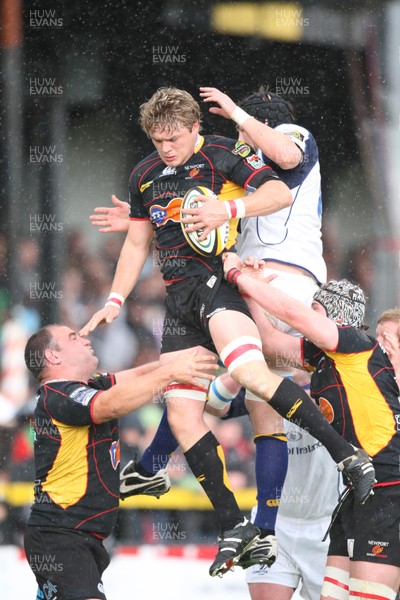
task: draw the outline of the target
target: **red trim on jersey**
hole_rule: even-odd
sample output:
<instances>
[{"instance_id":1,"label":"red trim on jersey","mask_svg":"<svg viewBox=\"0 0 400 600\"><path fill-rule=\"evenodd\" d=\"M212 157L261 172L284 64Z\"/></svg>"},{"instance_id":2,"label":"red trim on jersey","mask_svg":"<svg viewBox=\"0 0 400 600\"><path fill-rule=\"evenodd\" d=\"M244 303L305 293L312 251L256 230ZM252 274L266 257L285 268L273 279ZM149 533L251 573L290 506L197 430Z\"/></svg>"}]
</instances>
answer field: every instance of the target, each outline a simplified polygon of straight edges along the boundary
<instances>
[{"instance_id":1,"label":"red trim on jersey","mask_svg":"<svg viewBox=\"0 0 400 600\"><path fill-rule=\"evenodd\" d=\"M130 217L130 221L150 221L150 218L148 217L141 217L143 218L137 217Z\"/></svg>"},{"instance_id":2,"label":"red trim on jersey","mask_svg":"<svg viewBox=\"0 0 400 600\"><path fill-rule=\"evenodd\" d=\"M93 424L98 425L100 425L104 423L100 422L97 422L94 417L93 412L94 403L95 401L104 390L99 390L93 397L90 401L89 407L90 413L91 418L93 422Z\"/></svg>"},{"instance_id":3,"label":"red trim on jersey","mask_svg":"<svg viewBox=\"0 0 400 600\"><path fill-rule=\"evenodd\" d=\"M224 361L226 367L228 368L232 362L240 356L251 350L255 349L261 352L261 350L259 346L255 344L243 344L228 354Z\"/></svg>"},{"instance_id":4,"label":"red trim on jersey","mask_svg":"<svg viewBox=\"0 0 400 600\"><path fill-rule=\"evenodd\" d=\"M129 177L128 182L129 184L132 177L139 167L143 166L152 161L158 161L162 162L158 154L146 160L140 161L133 169Z\"/></svg>"},{"instance_id":5,"label":"red trim on jersey","mask_svg":"<svg viewBox=\"0 0 400 600\"><path fill-rule=\"evenodd\" d=\"M209 163L211 170L212 179L211 184L211 189L214 193L215 179L214 174L216 171L215 167L208 157L207 157L201 149L199 149L199 154L203 156L205 160ZM225 180L226 182L226 178L220 174Z\"/></svg>"},{"instance_id":6,"label":"red trim on jersey","mask_svg":"<svg viewBox=\"0 0 400 600\"><path fill-rule=\"evenodd\" d=\"M74 527L74 529L78 529L79 528L85 523L100 516L114 511L119 509L119 506L116 506L116 507L103 511L85 519L78 524L78 525Z\"/></svg>"},{"instance_id":7,"label":"red trim on jersey","mask_svg":"<svg viewBox=\"0 0 400 600\"><path fill-rule=\"evenodd\" d=\"M142 174L139 180L138 181L138 188L139 192L142 185L141 183L146 174L154 168L158 163L159 162L161 163L163 162L158 156L158 162L157 162L149 166ZM143 163L140 165L143 166ZM157 157L156 158L157 160Z\"/></svg>"},{"instance_id":8,"label":"red trim on jersey","mask_svg":"<svg viewBox=\"0 0 400 600\"><path fill-rule=\"evenodd\" d=\"M115 498L119 498L119 493L117 494L113 493L104 482L99 469L98 467L98 463L96 455L96 444L92 444L92 448L93 458L95 465L96 471L98 478L98 479L102 486L109 494ZM103 439L105 440L98 440L101 441L105 442L108 441L112 441L108 439Z\"/></svg>"},{"instance_id":9,"label":"red trim on jersey","mask_svg":"<svg viewBox=\"0 0 400 600\"><path fill-rule=\"evenodd\" d=\"M247 186L252 178L258 173L262 172L267 169L272 171L271 167L270 167L266 165L266 166L254 171L248 178L244 184L243 188L246 189ZM275 180L276 179L271 179L271 181ZM267 182L262 182L265 183Z\"/></svg>"},{"instance_id":10,"label":"red trim on jersey","mask_svg":"<svg viewBox=\"0 0 400 600\"><path fill-rule=\"evenodd\" d=\"M396 485L400 485L400 480L396 480L398 481L384 482L382 482L374 484L373 488L378 487L384 487Z\"/></svg>"}]
</instances>

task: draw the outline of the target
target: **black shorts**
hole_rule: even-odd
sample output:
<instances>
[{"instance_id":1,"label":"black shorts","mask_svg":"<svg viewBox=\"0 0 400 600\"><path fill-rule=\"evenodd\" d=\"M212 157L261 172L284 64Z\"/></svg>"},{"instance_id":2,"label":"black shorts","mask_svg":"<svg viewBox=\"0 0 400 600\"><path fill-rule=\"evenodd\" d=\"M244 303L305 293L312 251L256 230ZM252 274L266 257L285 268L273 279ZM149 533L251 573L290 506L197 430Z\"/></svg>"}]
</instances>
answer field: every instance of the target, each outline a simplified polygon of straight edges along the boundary
<instances>
[{"instance_id":1,"label":"black shorts","mask_svg":"<svg viewBox=\"0 0 400 600\"><path fill-rule=\"evenodd\" d=\"M24 541L26 557L39 585L38 598L44 598L48 600L86 600L90 598L106 600L101 578L102 574L109 564L110 558L101 541L86 533L47 527L32 527L28 526Z\"/></svg>"},{"instance_id":2,"label":"black shorts","mask_svg":"<svg viewBox=\"0 0 400 600\"><path fill-rule=\"evenodd\" d=\"M194 347L200 345L216 353L215 347L210 334L208 325L211 317L217 312L231 310L242 313L252 318L248 307L236 288L224 280L222 272L201 277L192 278L167 286L166 311L163 325L162 344L161 353L165 353Z\"/></svg>"},{"instance_id":3,"label":"black shorts","mask_svg":"<svg viewBox=\"0 0 400 600\"><path fill-rule=\"evenodd\" d=\"M364 505L360 505L354 502L353 493L345 500L332 526L330 533L330 544L328 555L346 556L355 561L365 561L377 564L400 566L400 541L399 537L400 517L400 484L382 487L375 487L373 496L368 499Z\"/></svg>"}]
</instances>

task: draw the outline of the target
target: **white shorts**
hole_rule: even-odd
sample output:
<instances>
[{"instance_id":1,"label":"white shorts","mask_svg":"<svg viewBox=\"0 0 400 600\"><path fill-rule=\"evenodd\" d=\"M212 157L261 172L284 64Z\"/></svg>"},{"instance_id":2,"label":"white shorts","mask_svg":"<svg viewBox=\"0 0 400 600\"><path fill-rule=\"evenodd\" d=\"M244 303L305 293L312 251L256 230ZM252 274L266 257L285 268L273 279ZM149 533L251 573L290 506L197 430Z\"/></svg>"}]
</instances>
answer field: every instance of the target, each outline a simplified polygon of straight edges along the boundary
<instances>
[{"instance_id":1,"label":"white shorts","mask_svg":"<svg viewBox=\"0 0 400 600\"><path fill-rule=\"evenodd\" d=\"M314 279L306 275L294 274L289 272L281 271L277 269L265 268L264 271L265 277L274 274L279 275L269 284L306 305L311 306L315 292L319 289L318 285ZM298 336L301 334L291 328L291 326L271 315L265 311L266 315L275 328L285 333Z\"/></svg>"},{"instance_id":2,"label":"white shorts","mask_svg":"<svg viewBox=\"0 0 400 600\"><path fill-rule=\"evenodd\" d=\"M299 593L294 596L303 600L319 600L324 576L329 540L322 541L330 522L330 516L317 519L296 519L278 515L276 533L278 541L278 556L276 562L269 568L264 565L255 565L246 570L246 583L273 583L296 589L301 586Z\"/></svg>"}]
</instances>

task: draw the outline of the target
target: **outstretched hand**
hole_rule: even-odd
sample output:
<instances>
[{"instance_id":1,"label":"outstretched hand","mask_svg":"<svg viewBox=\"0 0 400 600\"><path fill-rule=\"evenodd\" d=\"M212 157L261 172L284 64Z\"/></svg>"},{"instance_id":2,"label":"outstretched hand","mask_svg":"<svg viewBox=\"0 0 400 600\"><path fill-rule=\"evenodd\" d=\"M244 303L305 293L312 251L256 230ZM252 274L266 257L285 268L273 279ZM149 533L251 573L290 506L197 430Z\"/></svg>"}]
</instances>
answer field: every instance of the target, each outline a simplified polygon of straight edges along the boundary
<instances>
[{"instance_id":1,"label":"outstretched hand","mask_svg":"<svg viewBox=\"0 0 400 600\"><path fill-rule=\"evenodd\" d=\"M211 381L215 380L215 376L212 372L217 371L219 367L216 363L216 357L209 354L198 354L198 350L193 350L179 353L171 362L172 376L174 380L180 383L195 385L206 390L209 387L202 382L198 378L205 379Z\"/></svg>"},{"instance_id":2,"label":"outstretched hand","mask_svg":"<svg viewBox=\"0 0 400 600\"><path fill-rule=\"evenodd\" d=\"M93 226L100 227L99 231L103 233L127 232L129 225L129 214L130 210L128 202L121 201L113 194L111 198L114 207L96 207L93 214L89 217Z\"/></svg>"},{"instance_id":3,"label":"outstretched hand","mask_svg":"<svg viewBox=\"0 0 400 600\"><path fill-rule=\"evenodd\" d=\"M220 105L217 107L212 106L209 110L210 113L216 114L228 119L230 119L236 107L236 105L230 97L216 88L208 87L200 87L200 95L203 99L204 102L214 102Z\"/></svg>"},{"instance_id":4,"label":"outstretched hand","mask_svg":"<svg viewBox=\"0 0 400 600\"><path fill-rule=\"evenodd\" d=\"M100 325L111 323L114 319L118 317L120 309L115 306L110 305L104 307L95 313L91 319L82 328L79 333L80 336L85 337L91 333Z\"/></svg>"}]
</instances>

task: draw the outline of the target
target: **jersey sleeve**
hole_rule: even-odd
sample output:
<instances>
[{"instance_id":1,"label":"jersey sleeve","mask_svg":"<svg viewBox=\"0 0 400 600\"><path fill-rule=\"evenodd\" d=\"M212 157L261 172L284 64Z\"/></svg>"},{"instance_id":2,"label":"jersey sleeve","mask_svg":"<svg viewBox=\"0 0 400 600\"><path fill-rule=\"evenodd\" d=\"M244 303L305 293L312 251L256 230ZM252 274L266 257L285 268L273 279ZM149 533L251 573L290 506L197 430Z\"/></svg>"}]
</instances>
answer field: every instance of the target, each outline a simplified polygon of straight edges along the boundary
<instances>
[{"instance_id":1,"label":"jersey sleeve","mask_svg":"<svg viewBox=\"0 0 400 600\"><path fill-rule=\"evenodd\" d=\"M149 214L145 208L143 204L140 192L137 186L136 179L132 179L129 184L128 192L130 207L130 220L150 220ZM136 186L134 185L136 181Z\"/></svg>"},{"instance_id":2,"label":"jersey sleeve","mask_svg":"<svg viewBox=\"0 0 400 600\"><path fill-rule=\"evenodd\" d=\"M318 364L323 354L323 352L316 346L305 338L301 338L301 352L302 364L304 368L310 371L314 370Z\"/></svg>"},{"instance_id":3,"label":"jersey sleeve","mask_svg":"<svg viewBox=\"0 0 400 600\"><path fill-rule=\"evenodd\" d=\"M349 326L338 326L339 339L337 347L335 351L337 353L348 354L371 350L377 343L375 339L365 334L364 332Z\"/></svg>"},{"instance_id":4,"label":"jersey sleeve","mask_svg":"<svg viewBox=\"0 0 400 600\"><path fill-rule=\"evenodd\" d=\"M270 180L279 180L278 176L273 169L262 160L251 146L242 141L231 140L227 138L223 138L223 143L214 142L219 149L218 156L218 168L227 178L246 190L248 192L252 192L266 182Z\"/></svg>"},{"instance_id":5,"label":"jersey sleeve","mask_svg":"<svg viewBox=\"0 0 400 600\"><path fill-rule=\"evenodd\" d=\"M311 134L304 128L294 124L281 124L274 128L274 131L278 131L282 133L288 137L299 147L303 154L305 153L307 140L311 137Z\"/></svg>"},{"instance_id":6,"label":"jersey sleeve","mask_svg":"<svg viewBox=\"0 0 400 600\"><path fill-rule=\"evenodd\" d=\"M103 391L108 389L115 384L115 376L107 374L96 374L87 384L80 382L67 382L57 390L52 390L52 393L47 395L45 402L45 408L51 417L59 421L64 424L74 426L81 426L95 424L92 414L92 408L96 398Z\"/></svg>"}]
</instances>

